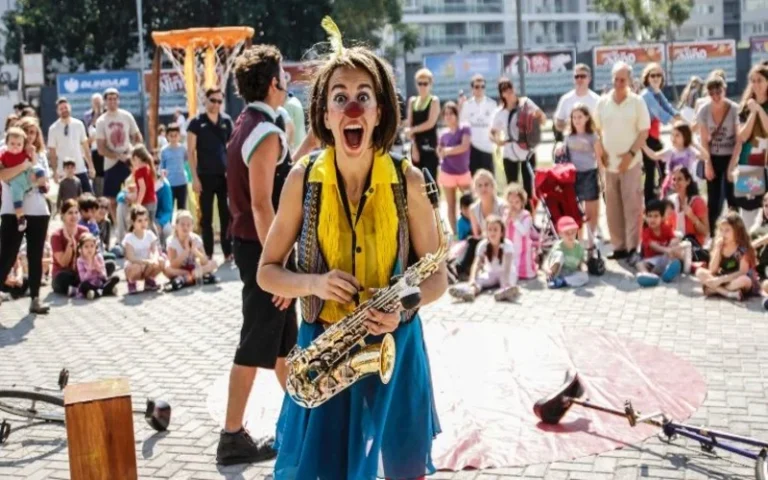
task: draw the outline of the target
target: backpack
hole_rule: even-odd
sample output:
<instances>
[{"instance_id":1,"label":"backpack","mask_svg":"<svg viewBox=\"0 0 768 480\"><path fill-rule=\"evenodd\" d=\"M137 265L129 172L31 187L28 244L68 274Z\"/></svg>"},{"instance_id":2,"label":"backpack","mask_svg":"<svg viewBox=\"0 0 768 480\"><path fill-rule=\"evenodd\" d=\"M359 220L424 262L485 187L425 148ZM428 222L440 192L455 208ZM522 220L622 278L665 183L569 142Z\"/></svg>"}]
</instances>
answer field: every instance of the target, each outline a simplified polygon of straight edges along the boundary
<instances>
[{"instance_id":1,"label":"backpack","mask_svg":"<svg viewBox=\"0 0 768 480\"><path fill-rule=\"evenodd\" d=\"M536 110L530 106L528 97L521 97L518 108L517 123L519 134L517 142L520 146L526 150L533 150L541 143L541 124L534 114ZM508 126L512 119L513 115L509 115L508 122Z\"/></svg>"}]
</instances>

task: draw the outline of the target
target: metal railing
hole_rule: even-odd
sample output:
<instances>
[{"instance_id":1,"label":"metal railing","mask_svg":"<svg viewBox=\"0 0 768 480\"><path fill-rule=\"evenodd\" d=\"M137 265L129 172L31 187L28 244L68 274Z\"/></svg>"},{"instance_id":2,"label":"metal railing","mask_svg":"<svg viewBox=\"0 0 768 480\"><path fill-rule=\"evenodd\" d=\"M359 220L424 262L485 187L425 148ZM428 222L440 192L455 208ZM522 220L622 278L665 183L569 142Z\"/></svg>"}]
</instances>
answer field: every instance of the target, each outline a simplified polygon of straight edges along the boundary
<instances>
[{"instance_id":1,"label":"metal railing","mask_svg":"<svg viewBox=\"0 0 768 480\"><path fill-rule=\"evenodd\" d=\"M459 35L448 35L440 37L431 37L429 36L421 37L421 46L425 47L434 46L459 46L482 45L503 44L505 43L504 34L492 34L488 35L477 36Z\"/></svg>"},{"instance_id":2,"label":"metal railing","mask_svg":"<svg viewBox=\"0 0 768 480\"><path fill-rule=\"evenodd\" d=\"M429 14L441 13L446 14L484 13L504 13L504 7L502 2L497 3L473 4L453 4L431 5L425 5L420 9L420 13Z\"/></svg>"}]
</instances>

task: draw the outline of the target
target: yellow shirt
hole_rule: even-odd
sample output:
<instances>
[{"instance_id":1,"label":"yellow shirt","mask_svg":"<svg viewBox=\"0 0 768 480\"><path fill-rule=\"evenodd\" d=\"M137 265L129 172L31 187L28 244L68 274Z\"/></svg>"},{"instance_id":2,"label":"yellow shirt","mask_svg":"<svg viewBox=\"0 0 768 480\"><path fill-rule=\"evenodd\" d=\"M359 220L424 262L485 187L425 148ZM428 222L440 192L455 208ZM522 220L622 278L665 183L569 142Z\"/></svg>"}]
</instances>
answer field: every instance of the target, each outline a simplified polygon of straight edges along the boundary
<instances>
[{"instance_id":1,"label":"yellow shirt","mask_svg":"<svg viewBox=\"0 0 768 480\"><path fill-rule=\"evenodd\" d=\"M631 148L640 131L650 129L650 115L645 102L641 96L630 92L625 99L619 105L614 101L613 90L598 100L595 110L595 121L597 129L601 132L602 143L608 156L608 171L616 173L621 160L620 155L628 152ZM630 165L630 169L642 162L642 150L638 149L633 160Z\"/></svg>"},{"instance_id":2,"label":"yellow shirt","mask_svg":"<svg viewBox=\"0 0 768 480\"><path fill-rule=\"evenodd\" d=\"M369 186L358 204L348 203L353 228L347 216L336 170L334 148L326 148L315 161L310 172L308 182L322 182L317 233L320 249L330 271L336 269L354 274L364 289L359 295L360 304L371 297L367 289L387 287L397 259L398 243L398 218L392 185L399 183L396 165L388 154L377 154L374 158ZM354 310L356 303L344 304L326 300L320 313L322 321L329 323L337 322ZM407 168L407 162L403 162L403 168ZM361 204L363 209L358 212Z\"/></svg>"}]
</instances>

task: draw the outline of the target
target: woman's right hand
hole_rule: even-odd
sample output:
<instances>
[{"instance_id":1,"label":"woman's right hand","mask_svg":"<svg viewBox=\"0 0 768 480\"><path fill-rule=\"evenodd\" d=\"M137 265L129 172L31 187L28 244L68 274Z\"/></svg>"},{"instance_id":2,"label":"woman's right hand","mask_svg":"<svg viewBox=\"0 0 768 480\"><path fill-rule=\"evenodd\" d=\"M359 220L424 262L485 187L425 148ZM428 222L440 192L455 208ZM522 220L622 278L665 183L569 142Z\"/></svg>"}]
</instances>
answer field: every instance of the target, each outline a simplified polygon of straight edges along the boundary
<instances>
[{"instance_id":1,"label":"woman's right hand","mask_svg":"<svg viewBox=\"0 0 768 480\"><path fill-rule=\"evenodd\" d=\"M726 174L727 180L729 182L733 184L737 169L729 169Z\"/></svg>"},{"instance_id":2,"label":"woman's right hand","mask_svg":"<svg viewBox=\"0 0 768 480\"><path fill-rule=\"evenodd\" d=\"M351 303L354 297L362 288L355 276L340 270L333 270L325 274L316 276L311 286L311 294L325 300L330 300L342 303Z\"/></svg>"},{"instance_id":3,"label":"woman's right hand","mask_svg":"<svg viewBox=\"0 0 768 480\"><path fill-rule=\"evenodd\" d=\"M715 173L711 162L706 162L705 165L705 177L708 181L712 181L715 177Z\"/></svg>"}]
</instances>

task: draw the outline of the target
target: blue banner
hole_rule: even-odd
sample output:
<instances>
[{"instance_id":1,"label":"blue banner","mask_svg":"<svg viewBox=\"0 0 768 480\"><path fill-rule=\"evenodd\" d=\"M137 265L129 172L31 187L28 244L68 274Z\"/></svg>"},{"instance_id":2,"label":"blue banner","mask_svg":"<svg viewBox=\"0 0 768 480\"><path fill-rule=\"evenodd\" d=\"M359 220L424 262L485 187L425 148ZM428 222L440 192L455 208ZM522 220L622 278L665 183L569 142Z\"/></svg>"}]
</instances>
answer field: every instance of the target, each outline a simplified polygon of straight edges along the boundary
<instances>
[{"instance_id":1,"label":"blue banner","mask_svg":"<svg viewBox=\"0 0 768 480\"><path fill-rule=\"evenodd\" d=\"M91 108L90 101L91 96L96 93L103 93L108 88L116 88L120 94L120 108L127 110L136 116L143 116L144 110L140 104L141 75L139 71L114 71L112 72L98 72L63 74L57 74L57 94L68 99L72 107L73 115L80 119Z\"/></svg>"},{"instance_id":2,"label":"blue banner","mask_svg":"<svg viewBox=\"0 0 768 480\"><path fill-rule=\"evenodd\" d=\"M442 101L456 98L460 91L469 91L470 79L476 74L482 74L489 85L494 84L502 73L502 55L498 53L491 53L479 52L473 53L425 55L423 61L424 67L432 72L434 80L433 93L440 97Z\"/></svg>"}]
</instances>

